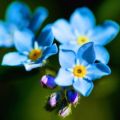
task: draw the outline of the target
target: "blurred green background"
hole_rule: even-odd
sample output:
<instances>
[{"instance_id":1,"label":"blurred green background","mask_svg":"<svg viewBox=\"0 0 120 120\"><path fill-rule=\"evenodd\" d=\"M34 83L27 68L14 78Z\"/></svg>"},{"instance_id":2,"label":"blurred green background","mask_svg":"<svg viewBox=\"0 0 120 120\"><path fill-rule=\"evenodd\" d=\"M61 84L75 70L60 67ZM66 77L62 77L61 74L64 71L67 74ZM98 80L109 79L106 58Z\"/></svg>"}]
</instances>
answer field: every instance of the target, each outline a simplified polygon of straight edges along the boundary
<instances>
[{"instance_id":1,"label":"blurred green background","mask_svg":"<svg viewBox=\"0 0 120 120\"><path fill-rule=\"evenodd\" d=\"M56 112L47 112L44 108L44 106L48 96L54 91L42 88L39 83L41 76L45 74L45 72L54 74L58 70L59 66L57 62L57 57L50 57L48 65L49 69L46 67L34 70L30 72L25 72L24 67L6 67L0 66L0 120L58 120L62 119L57 116ZM111 57L109 64L112 70L112 74L109 76L95 82L95 87L92 93L89 97L81 99L79 105L75 108L73 108L72 114L64 120L120 120L120 63L120 33L111 43L106 46L110 53ZM28 4L33 11L37 6L45 6L49 11L49 17L46 21L43 26L48 23L54 21L59 18L64 18L68 19L71 13L77 8L83 6L87 6L93 11L95 15L97 20L97 24L101 23L107 19L111 19L116 21L120 24L120 0L21 0ZM5 11L7 7L13 0L0 0L0 19L3 20L4 18ZM15 49L10 49L0 48L0 63L4 54L10 51L12 51ZM50 63L55 63L53 64Z\"/></svg>"}]
</instances>

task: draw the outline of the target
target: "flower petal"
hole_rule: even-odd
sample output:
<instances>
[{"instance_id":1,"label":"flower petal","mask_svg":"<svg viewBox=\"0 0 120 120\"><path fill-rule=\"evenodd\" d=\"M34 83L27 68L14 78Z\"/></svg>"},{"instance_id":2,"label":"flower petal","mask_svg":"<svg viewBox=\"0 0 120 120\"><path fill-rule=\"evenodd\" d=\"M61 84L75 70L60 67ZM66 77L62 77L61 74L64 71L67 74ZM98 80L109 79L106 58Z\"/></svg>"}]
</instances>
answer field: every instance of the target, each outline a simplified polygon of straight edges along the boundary
<instances>
[{"instance_id":1,"label":"flower petal","mask_svg":"<svg viewBox=\"0 0 120 120\"><path fill-rule=\"evenodd\" d=\"M90 81L88 81L84 79L80 79L76 81L73 83L73 85L74 89L80 93L81 95L85 96L89 96L94 86L92 82Z\"/></svg>"},{"instance_id":2,"label":"flower petal","mask_svg":"<svg viewBox=\"0 0 120 120\"><path fill-rule=\"evenodd\" d=\"M95 49L96 60L101 62L105 64L107 64L109 62L110 56L107 50L105 50L107 49L99 45L95 45L94 49Z\"/></svg>"},{"instance_id":3,"label":"flower petal","mask_svg":"<svg viewBox=\"0 0 120 120\"><path fill-rule=\"evenodd\" d=\"M12 23L21 28L22 27L27 27L29 23L31 14L31 12L29 8L25 3L21 2L17 2L19 1L15 2L12 2L8 8L6 12L6 21L11 24Z\"/></svg>"},{"instance_id":4,"label":"flower petal","mask_svg":"<svg viewBox=\"0 0 120 120\"><path fill-rule=\"evenodd\" d=\"M29 27L31 30L35 32L38 31L42 24L44 22L48 15L48 10L46 8L42 7L38 7L35 12L31 20Z\"/></svg>"},{"instance_id":5,"label":"flower petal","mask_svg":"<svg viewBox=\"0 0 120 120\"><path fill-rule=\"evenodd\" d=\"M57 45L55 44L51 45L51 46L46 48L43 54L43 56L42 61L44 59L45 60L49 57L57 53L58 51Z\"/></svg>"},{"instance_id":6,"label":"flower petal","mask_svg":"<svg viewBox=\"0 0 120 120\"><path fill-rule=\"evenodd\" d=\"M12 47L13 45L13 41L12 34L10 34L10 33L7 26L4 22L0 21L0 46L3 47Z\"/></svg>"},{"instance_id":7,"label":"flower petal","mask_svg":"<svg viewBox=\"0 0 120 120\"><path fill-rule=\"evenodd\" d=\"M61 66L61 67L66 68L71 68L75 65L76 59L76 55L74 51L70 50L60 50L59 55L59 62Z\"/></svg>"},{"instance_id":8,"label":"flower petal","mask_svg":"<svg viewBox=\"0 0 120 120\"><path fill-rule=\"evenodd\" d=\"M79 45L75 45L71 44L67 45L69 44L62 44L61 46L60 44L60 48L59 46L60 50L71 50L75 52L76 54L77 52L80 47Z\"/></svg>"},{"instance_id":9,"label":"flower petal","mask_svg":"<svg viewBox=\"0 0 120 120\"><path fill-rule=\"evenodd\" d=\"M68 86L72 85L73 81L73 77L72 73L69 73L71 72L64 70L66 69L61 68L58 73L57 77L55 78L55 82L57 85L64 86Z\"/></svg>"},{"instance_id":10,"label":"flower petal","mask_svg":"<svg viewBox=\"0 0 120 120\"><path fill-rule=\"evenodd\" d=\"M61 43L65 43L63 44L68 43L71 42L69 41L75 40L75 36L74 36L71 28L69 23L64 19L60 19L58 20L54 23L52 28L53 32L54 35L56 40Z\"/></svg>"},{"instance_id":11,"label":"flower petal","mask_svg":"<svg viewBox=\"0 0 120 120\"><path fill-rule=\"evenodd\" d=\"M77 59L78 58L81 63L83 59L84 60L90 64L94 63L95 59L95 57L94 46L92 42L88 42L90 43L85 44L79 48L77 55Z\"/></svg>"},{"instance_id":12,"label":"flower petal","mask_svg":"<svg viewBox=\"0 0 120 120\"><path fill-rule=\"evenodd\" d=\"M18 53L19 52L13 52L6 54L3 58L2 65L12 66L16 66L21 65L27 60L27 57Z\"/></svg>"},{"instance_id":13,"label":"flower petal","mask_svg":"<svg viewBox=\"0 0 120 120\"><path fill-rule=\"evenodd\" d=\"M42 31L37 40L40 47L41 46L48 46L52 45L54 38L51 27L51 25L47 25Z\"/></svg>"},{"instance_id":14,"label":"flower petal","mask_svg":"<svg viewBox=\"0 0 120 120\"><path fill-rule=\"evenodd\" d=\"M91 10L86 7L84 7L76 9L74 13L72 14L70 18L70 22L73 28L77 30L82 34L86 33L89 29L92 29L95 25L95 19L93 13L90 11Z\"/></svg>"},{"instance_id":15,"label":"flower petal","mask_svg":"<svg viewBox=\"0 0 120 120\"><path fill-rule=\"evenodd\" d=\"M102 24L104 25L99 26L92 30L91 37L90 38L95 44L100 45L105 45L112 41L116 36L118 34L119 30L119 25L116 23L112 21L106 21Z\"/></svg>"},{"instance_id":16,"label":"flower petal","mask_svg":"<svg viewBox=\"0 0 120 120\"><path fill-rule=\"evenodd\" d=\"M88 66L87 71L87 76L86 77L90 80L100 79L101 77L111 74L111 72L110 68L106 65L102 63L95 63L97 64L90 65Z\"/></svg>"},{"instance_id":17,"label":"flower petal","mask_svg":"<svg viewBox=\"0 0 120 120\"><path fill-rule=\"evenodd\" d=\"M16 30L14 33L14 43L17 50L21 53L30 51L32 48L34 34L30 31L27 29L26 29L22 31Z\"/></svg>"},{"instance_id":18,"label":"flower petal","mask_svg":"<svg viewBox=\"0 0 120 120\"><path fill-rule=\"evenodd\" d=\"M38 64L26 63L24 65L26 71L31 71L31 70L42 66L42 64L40 63Z\"/></svg>"}]
</instances>

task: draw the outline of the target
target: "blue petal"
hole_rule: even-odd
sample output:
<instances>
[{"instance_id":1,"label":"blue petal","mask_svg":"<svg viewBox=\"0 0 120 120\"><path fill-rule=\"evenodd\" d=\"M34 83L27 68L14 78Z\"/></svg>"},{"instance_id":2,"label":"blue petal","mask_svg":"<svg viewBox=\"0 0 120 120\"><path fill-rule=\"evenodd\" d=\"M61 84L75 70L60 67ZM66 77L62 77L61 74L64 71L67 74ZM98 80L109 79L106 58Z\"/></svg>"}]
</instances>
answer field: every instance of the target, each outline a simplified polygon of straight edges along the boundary
<instances>
[{"instance_id":1,"label":"blue petal","mask_svg":"<svg viewBox=\"0 0 120 120\"><path fill-rule=\"evenodd\" d=\"M95 57L94 46L92 42L88 42L90 43L85 44L81 47L79 49L77 55L77 59L78 57L79 61L85 60L86 62L90 64L94 63L95 59Z\"/></svg>"},{"instance_id":2,"label":"blue petal","mask_svg":"<svg viewBox=\"0 0 120 120\"><path fill-rule=\"evenodd\" d=\"M42 66L42 63L37 63L39 64L35 63L31 64L33 63L24 63L24 66L26 71L30 71L34 69Z\"/></svg>"},{"instance_id":3,"label":"blue petal","mask_svg":"<svg viewBox=\"0 0 120 120\"><path fill-rule=\"evenodd\" d=\"M14 34L14 43L16 48L20 53L27 52L28 52L32 49L33 39L34 36L32 32L26 29L22 31L20 31L16 30Z\"/></svg>"},{"instance_id":4,"label":"blue petal","mask_svg":"<svg viewBox=\"0 0 120 120\"><path fill-rule=\"evenodd\" d=\"M59 62L61 66L61 67L66 68L72 68L75 64L76 60L76 56L75 52L74 52L70 50L60 50L59 55Z\"/></svg>"},{"instance_id":5,"label":"blue petal","mask_svg":"<svg viewBox=\"0 0 120 120\"><path fill-rule=\"evenodd\" d=\"M119 25L116 23L112 21L107 21L102 24L104 25L99 26L94 29L93 30L91 33L91 37L90 38L95 44L100 45L105 45L112 41L116 36L118 34L119 30Z\"/></svg>"},{"instance_id":6,"label":"blue petal","mask_svg":"<svg viewBox=\"0 0 120 120\"><path fill-rule=\"evenodd\" d=\"M71 72L64 70L66 69L61 68L59 71L57 76L55 80L55 83L60 86L69 86L73 84L73 77L72 73L69 73Z\"/></svg>"},{"instance_id":7,"label":"blue petal","mask_svg":"<svg viewBox=\"0 0 120 120\"><path fill-rule=\"evenodd\" d=\"M73 28L77 30L82 34L86 33L88 30L92 29L95 25L95 19L93 14L88 8L84 7L76 9L74 13L72 14L70 18L70 22Z\"/></svg>"},{"instance_id":8,"label":"blue petal","mask_svg":"<svg viewBox=\"0 0 120 120\"><path fill-rule=\"evenodd\" d=\"M107 49L99 45L95 45L94 50L95 48L95 52L96 60L101 62L105 64L107 64L109 62L110 56L107 50L105 50Z\"/></svg>"},{"instance_id":9,"label":"blue petal","mask_svg":"<svg viewBox=\"0 0 120 120\"><path fill-rule=\"evenodd\" d=\"M54 38L51 28L51 25L47 25L42 31L37 40L40 47L41 46L48 46L52 45Z\"/></svg>"},{"instance_id":10,"label":"blue petal","mask_svg":"<svg viewBox=\"0 0 120 120\"><path fill-rule=\"evenodd\" d=\"M85 96L89 96L94 86L92 82L90 81L88 81L84 79L80 79L76 81L73 83L73 85L74 89L80 93L81 95Z\"/></svg>"},{"instance_id":11,"label":"blue petal","mask_svg":"<svg viewBox=\"0 0 120 120\"><path fill-rule=\"evenodd\" d=\"M76 54L77 52L80 47L79 45L67 44L63 44L61 45L60 46L60 50L71 50L75 52Z\"/></svg>"},{"instance_id":12,"label":"blue petal","mask_svg":"<svg viewBox=\"0 0 120 120\"><path fill-rule=\"evenodd\" d=\"M53 32L54 35L56 40L61 43L65 43L63 44L68 43L71 42L69 41L75 40L75 36L73 34L70 24L64 19L60 19L58 20L54 23L52 28Z\"/></svg>"},{"instance_id":13,"label":"blue petal","mask_svg":"<svg viewBox=\"0 0 120 120\"><path fill-rule=\"evenodd\" d=\"M22 55L17 52L13 52L6 54L3 58L2 65L12 66L16 66L21 65L27 60L27 56Z\"/></svg>"},{"instance_id":14,"label":"blue petal","mask_svg":"<svg viewBox=\"0 0 120 120\"><path fill-rule=\"evenodd\" d=\"M43 7L38 7L40 8L37 8L31 20L29 27L31 30L35 32L38 31L42 24L44 22L48 15L48 10L47 9Z\"/></svg>"},{"instance_id":15,"label":"blue petal","mask_svg":"<svg viewBox=\"0 0 120 120\"><path fill-rule=\"evenodd\" d=\"M49 47L47 47L43 53L42 61L43 60L45 60L49 57L57 53L58 51L57 45L55 44L54 44Z\"/></svg>"},{"instance_id":16,"label":"blue petal","mask_svg":"<svg viewBox=\"0 0 120 120\"><path fill-rule=\"evenodd\" d=\"M95 63L97 64L90 65L88 66L87 71L87 78L90 80L100 79L101 77L111 74L111 72L110 68L106 65L102 63Z\"/></svg>"},{"instance_id":17,"label":"blue petal","mask_svg":"<svg viewBox=\"0 0 120 120\"><path fill-rule=\"evenodd\" d=\"M10 34L8 27L4 22L0 21L0 46L3 47L12 47L13 45L13 41L12 34Z\"/></svg>"},{"instance_id":18,"label":"blue petal","mask_svg":"<svg viewBox=\"0 0 120 120\"><path fill-rule=\"evenodd\" d=\"M11 24L11 23L14 24L19 27L24 27L28 26L28 25L30 21L31 12L29 8L25 3L21 2L12 2L8 8L6 12L6 21Z\"/></svg>"}]
</instances>

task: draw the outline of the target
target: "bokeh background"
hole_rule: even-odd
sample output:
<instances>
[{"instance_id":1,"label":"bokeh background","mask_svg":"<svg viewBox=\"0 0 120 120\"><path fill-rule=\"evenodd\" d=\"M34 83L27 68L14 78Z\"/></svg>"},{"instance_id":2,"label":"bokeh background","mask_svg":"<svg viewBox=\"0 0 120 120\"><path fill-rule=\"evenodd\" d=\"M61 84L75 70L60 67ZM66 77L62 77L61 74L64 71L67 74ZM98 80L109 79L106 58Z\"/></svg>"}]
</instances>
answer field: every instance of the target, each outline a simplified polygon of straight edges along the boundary
<instances>
[{"instance_id":1,"label":"bokeh background","mask_svg":"<svg viewBox=\"0 0 120 120\"><path fill-rule=\"evenodd\" d=\"M53 92L53 90L45 89L41 87L39 81L42 75L48 73L55 74L59 67L58 60L57 56L55 56L50 58L48 63L46 67L34 70L30 72L25 72L24 67L6 67L0 66L0 120L60 120L61 118L57 116L56 111L52 112L47 112L44 108L44 106L48 96ZM110 53L111 57L109 64L112 70L112 74L109 76L95 82L95 87L92 93L89 97L82 98L79 105L75 108L73 108L72 114L64 120L120 120L120 33L111 43L106 46ZM28 4L33 11L38 6L45 6L49 11L49 17L46 21L43 26L48 23L52 22L59 18L64 18L68 19L71 13L77 8L82 6L86 6L90 8L94 13L96 17L97 24L103 23L102 22L107 19L111 19L117 21L120 25L120 0L21 0ZM4 20L5 11L7 7L13 0L0 0L0 20ZM0 63L5 53L15 50L11 49L0 48Z\"/></svg>"}]
</instances>

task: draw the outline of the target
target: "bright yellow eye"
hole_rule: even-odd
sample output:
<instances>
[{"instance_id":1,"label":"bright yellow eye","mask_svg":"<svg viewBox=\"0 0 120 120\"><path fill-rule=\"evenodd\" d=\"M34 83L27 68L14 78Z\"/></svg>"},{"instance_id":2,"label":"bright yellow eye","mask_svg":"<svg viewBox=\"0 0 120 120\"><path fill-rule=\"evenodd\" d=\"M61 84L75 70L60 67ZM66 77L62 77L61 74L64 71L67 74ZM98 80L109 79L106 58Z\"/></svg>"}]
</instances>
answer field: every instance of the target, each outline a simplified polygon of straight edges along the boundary
<instances>
[{"instance_id":1,"label":"bright yellow eye","mask_svg":"<svg viewBox=\"0 0 120 120\"><path fill-rule=\"evenodd\" d=\"M89 42L89 41L88 37L84 36L79 36L77 40L77 44L80 45L82 45Z\"/></svg>"},{"instance_id":2,"label":"bright yellow eye","mask_svg":"<svg viewBox=\"0 0 120 120\"><path fill-rule=\"evenodd\" d=\"M35 49L31 50L29 54L29 58L33 61L35 61L39 59L42 55L42 50L38 49Z\"/></svg>"},{"instance_id":3,"label":"bright yellow eye","mask_svg":"<svg viewBox=\"0 0 120 120\"><path fill-rule=\"evenodd\" d=\"M73 73L75 77L81 78L85 77L85 76L87 72L86 67L81 65L76 65L73 69Z\"/></svg>"}]
</instances>

